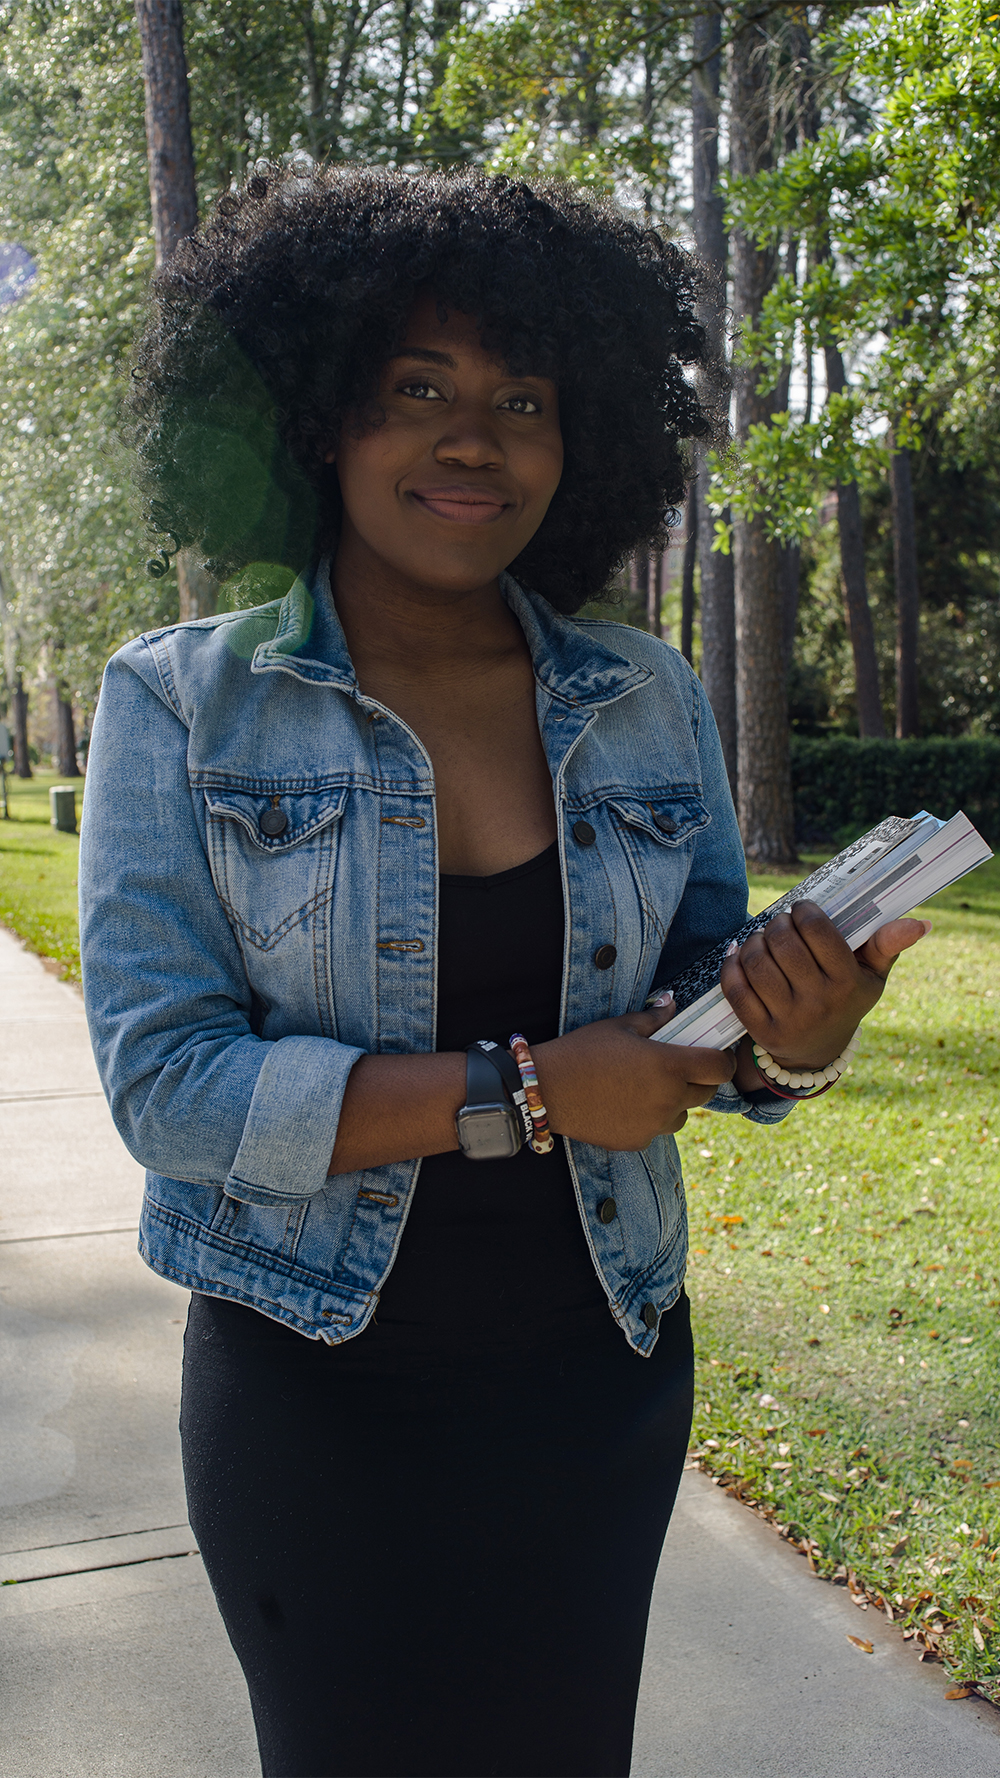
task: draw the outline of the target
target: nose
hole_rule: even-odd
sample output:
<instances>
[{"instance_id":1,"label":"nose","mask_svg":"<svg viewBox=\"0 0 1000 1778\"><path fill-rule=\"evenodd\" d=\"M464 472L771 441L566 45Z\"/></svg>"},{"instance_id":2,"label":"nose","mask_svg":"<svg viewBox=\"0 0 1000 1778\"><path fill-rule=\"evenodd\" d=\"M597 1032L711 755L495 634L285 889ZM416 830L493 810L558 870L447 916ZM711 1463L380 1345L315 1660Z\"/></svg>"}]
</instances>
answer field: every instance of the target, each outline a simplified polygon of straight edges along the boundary
<instances>
[{"instance_id":1,"label":"nose","mask_svg":"<svg viewBox=\"0 0 1000 1778\"><path fill-rule=\"evenodd\" d=\"M458 464L470 468L502 467L505 461L505 453L497 422L491 407L486 404L468 402L450 407L445 424L434 448L435 460L442 464Z\"/></svg>"}]
</instances>

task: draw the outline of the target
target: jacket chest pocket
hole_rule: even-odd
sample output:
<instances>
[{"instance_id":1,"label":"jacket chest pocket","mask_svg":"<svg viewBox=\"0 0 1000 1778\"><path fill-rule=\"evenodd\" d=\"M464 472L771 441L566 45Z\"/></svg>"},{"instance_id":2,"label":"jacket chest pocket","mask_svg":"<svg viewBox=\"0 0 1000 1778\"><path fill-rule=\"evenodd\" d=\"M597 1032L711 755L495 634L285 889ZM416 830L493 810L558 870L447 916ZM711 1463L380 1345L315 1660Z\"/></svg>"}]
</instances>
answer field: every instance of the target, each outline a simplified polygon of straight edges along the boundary
<instances>
[{"instance_id":1,"label":"jacket chest pocket","mask_svg":"<svg viewBox=\"0 0 1000 1778\"><path fill-rule=\"evenodd\" d=\"M641 911L641 946L633 991L634 1003L641 1004L686 885L696 836L711 823L711 815L697 792L650 791L644 794L610 796L606 805L630 870Z\"/></svg>"},{"instance_id":2,"label":"jacket chest pocket","mask_svg":"<svg viewBox=\"0 0 1000 1778\"><path fill-rule=\"evenodd\" d=\"M339 828L347 797L347 787L307 792L290 792L278 785L256 793L209 787L205 790L209 862L218 895L240 940L262 952L272 952L290 932L310 922L329 902L332 894Z\"/></svg>"}]
</instances>

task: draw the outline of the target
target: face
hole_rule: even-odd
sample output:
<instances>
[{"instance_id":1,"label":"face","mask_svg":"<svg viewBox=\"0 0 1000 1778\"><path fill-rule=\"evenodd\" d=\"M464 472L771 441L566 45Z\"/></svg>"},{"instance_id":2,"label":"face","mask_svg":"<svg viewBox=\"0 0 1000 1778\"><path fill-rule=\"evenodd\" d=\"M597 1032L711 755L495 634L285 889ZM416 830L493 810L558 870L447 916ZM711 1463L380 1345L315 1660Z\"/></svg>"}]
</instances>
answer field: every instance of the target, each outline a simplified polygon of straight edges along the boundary
<instances>
[{"instance_id":1,"label":"face","mask_svg":"<svg viewBox=\"0 0 1000 1778\"><path fill-rule=\"evenodd\" d=\"M415 583L455 593L490 583L518 555L538 529L559 483L563 460L556 383L541 376L516 376L484 351L472 318L456 311L439 320L436 297L427 292L414 307L402 345L382 370L378 399L385 422L360 436L348 425L338 449L327 459L336 462L344 506L340 560L378 562Z\"/></svg>"}]
</instances>

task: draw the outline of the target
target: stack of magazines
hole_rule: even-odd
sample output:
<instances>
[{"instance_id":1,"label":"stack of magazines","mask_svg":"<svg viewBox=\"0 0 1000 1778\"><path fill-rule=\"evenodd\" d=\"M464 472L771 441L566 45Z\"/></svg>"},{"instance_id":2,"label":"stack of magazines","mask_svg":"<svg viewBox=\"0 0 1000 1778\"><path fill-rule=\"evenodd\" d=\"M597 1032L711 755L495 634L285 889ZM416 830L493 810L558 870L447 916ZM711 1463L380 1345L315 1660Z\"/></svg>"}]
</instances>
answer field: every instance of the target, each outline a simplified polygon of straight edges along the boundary
<instances>
[{"instance_id":1,"label":"stack of magazines","mask_svg":"<svg viewBox=\"0 0 1000 1778\"><path fill-rule=\"evenodd\" d=\"M678 1009L676 1017L653 1036L654 1041L716 1049L729 1048L746 1030L725 999L719 980L722 962L733 949L799 900L810 899L819 905L855 951L884 923L902 916L994 855L989 847L962 811L946 822L924 811L910 819L890 816L793 888L670 983Z\"/></svg>"}]
</instances>

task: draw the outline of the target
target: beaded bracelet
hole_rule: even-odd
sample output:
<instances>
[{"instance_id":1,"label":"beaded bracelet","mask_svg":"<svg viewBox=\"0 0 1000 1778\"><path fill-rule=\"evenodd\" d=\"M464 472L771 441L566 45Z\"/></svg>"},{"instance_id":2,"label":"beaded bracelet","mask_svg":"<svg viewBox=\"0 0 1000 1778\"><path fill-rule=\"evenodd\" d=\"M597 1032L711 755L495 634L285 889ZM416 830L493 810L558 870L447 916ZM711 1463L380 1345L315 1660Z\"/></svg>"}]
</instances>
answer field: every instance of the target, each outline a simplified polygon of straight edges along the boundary
<instances>
[{"instance_id":1,"label":"beaded bracelet","mask_svg":"<svg viewBox=\"0 0 1000 1778\"><path fill-rule=\"evenodd\" d=\"M554 1142L549 1129L546 1109L541 1098L535 1066L526 1040L522 1034L516 1033L509 1038L509 1047L518 1066L534 1128L530 1146L536 1154L545 1154L553 1150Z\"/></svg>"},{"instance_id":2,"label":"beaded bracelet","mask_svg":"<svg viewBox=\"0 0 1000 1778\"><path fill-rule=\"evenodd\" d=\"M840 1055L822 1069L789 1070L781 1065L761 1046L752 1041L753 1060L758 1073L771 1091L783 1098L808 1098L820 1096L834 1086L848 1066L858 1044L858 1037L856 1032ZM788 1092L780 1091L784 1087L791 1088Z\"/></svg>"}]
</instances>

